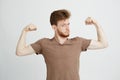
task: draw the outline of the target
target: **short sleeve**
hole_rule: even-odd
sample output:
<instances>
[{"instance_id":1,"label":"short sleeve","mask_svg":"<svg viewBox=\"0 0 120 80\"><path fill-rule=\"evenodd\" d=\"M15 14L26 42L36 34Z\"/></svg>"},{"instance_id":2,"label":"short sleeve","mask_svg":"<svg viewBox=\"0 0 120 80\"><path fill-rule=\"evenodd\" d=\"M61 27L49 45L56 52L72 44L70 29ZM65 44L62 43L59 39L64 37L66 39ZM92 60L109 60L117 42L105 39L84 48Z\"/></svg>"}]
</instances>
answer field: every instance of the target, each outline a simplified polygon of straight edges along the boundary
<instances>
[{"instance_id":1,"label":"short sleeve","mask_svg":"<svg viewBox=\"0 0 120 80\"><path fill-rule=\"evenodd\" d=\"M42 50L41 46L42 40L40 40L36 41L36 42L31 44L32 47L37 55L40 54L41 54L41 48Z\"/></svg>"},{"instance_id":2,"label":"short sleeve","mask_svg":"<svg viewBox=\"0 0 120 80\"><path fill-rule=\"evenodd\" d=\"M81 47L82 51L87 51L87 49L90 44L91 40L89 39L87 39L79 37L79 39L81 43Z\"/></svg>"}]
</instances>

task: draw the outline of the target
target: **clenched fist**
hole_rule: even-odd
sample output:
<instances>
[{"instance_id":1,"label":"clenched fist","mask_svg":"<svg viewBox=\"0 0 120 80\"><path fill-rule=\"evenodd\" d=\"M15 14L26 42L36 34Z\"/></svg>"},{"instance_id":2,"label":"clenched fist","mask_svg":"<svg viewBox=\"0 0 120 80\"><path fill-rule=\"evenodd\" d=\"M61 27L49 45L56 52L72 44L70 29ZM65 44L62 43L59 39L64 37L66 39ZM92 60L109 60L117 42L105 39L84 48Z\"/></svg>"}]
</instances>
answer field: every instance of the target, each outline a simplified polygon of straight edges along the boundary
<instances>
[{"instance_id":1,"label":"clenched fist","mask_svg":"<svg viewBox=\"0 0 120 80\"><path fill-rule=\"evenodd\" d=\"M96 24L96 20L92 19L94 18L88 17L85 21L86 26L87 25Z\"/></svg>"},{"instance_id":2,"label":"clenched fist","mask_svg":"<svg viewBox=\"0 0 120 80\"><path fill-rule=\"evenodd\" d=\"M33 31L37 30L37 28L34 24L30 24L28 25L22 30L26 32Z\"/></svg>"}]
</instances>

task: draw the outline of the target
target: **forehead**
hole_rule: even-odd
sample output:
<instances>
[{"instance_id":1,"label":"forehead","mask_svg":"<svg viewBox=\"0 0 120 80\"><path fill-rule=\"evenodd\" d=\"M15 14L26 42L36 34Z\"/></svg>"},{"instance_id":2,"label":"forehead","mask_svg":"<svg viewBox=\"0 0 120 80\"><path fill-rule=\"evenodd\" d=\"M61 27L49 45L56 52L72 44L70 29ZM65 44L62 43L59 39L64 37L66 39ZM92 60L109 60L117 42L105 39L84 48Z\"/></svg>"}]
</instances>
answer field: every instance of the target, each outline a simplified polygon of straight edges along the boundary
<instances>
[{"instance_id":1,"label":"forehead","mask_svg":"<svg viewBox=\"0 0 120 80\"><path fill-rule=\"evenodd\" d=\"M56 23L59 24L65 24L69 23L69 19L64 19L66 20L60 20Z\"/></svg>"}]
</instances>

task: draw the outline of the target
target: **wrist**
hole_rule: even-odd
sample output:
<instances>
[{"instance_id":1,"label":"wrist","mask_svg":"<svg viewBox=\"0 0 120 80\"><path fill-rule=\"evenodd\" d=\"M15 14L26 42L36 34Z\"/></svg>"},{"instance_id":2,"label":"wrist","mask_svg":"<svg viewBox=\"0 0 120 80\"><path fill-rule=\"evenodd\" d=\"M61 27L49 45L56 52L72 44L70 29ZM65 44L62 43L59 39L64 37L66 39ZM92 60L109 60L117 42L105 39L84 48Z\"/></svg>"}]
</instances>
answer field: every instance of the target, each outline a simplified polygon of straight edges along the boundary
<instances>
[{"instance_id":1,"label":"wrist","mask_svg":"<svg viewBox=\"0 0 120 80\"><path fill-rule=\"evenodd\" d=\"M28 31L29 30L25 27L22 31L23 33L27 33Z\"/></svg>"},{"instance_id":2,"label":"wrist","mask_svg":"<svg viewBox=\"0 0 120 80\"><path fill-rule=\"evenodd\" d=\"M26 34L28 31L27 32L24 28L22 31L22 34Z\"/></svg>"},{"instance_id":3,"label":"wrist","mask_svg":"<svg viewBox=\"0 0 120 80\"><path fill-rule=\"evenodd\" d=\"M97 21L93 21L93 24L96 26L98 26L98 22Z\"/></svg>"}]
</instances>

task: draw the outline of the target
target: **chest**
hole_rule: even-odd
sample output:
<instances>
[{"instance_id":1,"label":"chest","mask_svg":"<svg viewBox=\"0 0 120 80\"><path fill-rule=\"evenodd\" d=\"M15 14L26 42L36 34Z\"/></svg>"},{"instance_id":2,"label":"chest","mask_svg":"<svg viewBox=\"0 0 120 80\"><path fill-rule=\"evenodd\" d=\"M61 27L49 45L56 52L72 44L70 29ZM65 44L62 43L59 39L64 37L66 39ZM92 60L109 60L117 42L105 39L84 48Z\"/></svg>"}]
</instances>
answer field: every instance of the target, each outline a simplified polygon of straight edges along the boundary
<instances>
[{"instance_id":1,"label":"chest","mask_svg":"<svg viewBox=\"0 0 120 80\"><path fill-rule=\"evenodd\" d=\"M80 55L81 49L79 45L75 44L69 44L63 45L53 44L49 44L45 46L43 46L42 51L43 54L45 58L59 59L67 59L76 58Z\"/></svg>"}]
</instances>

